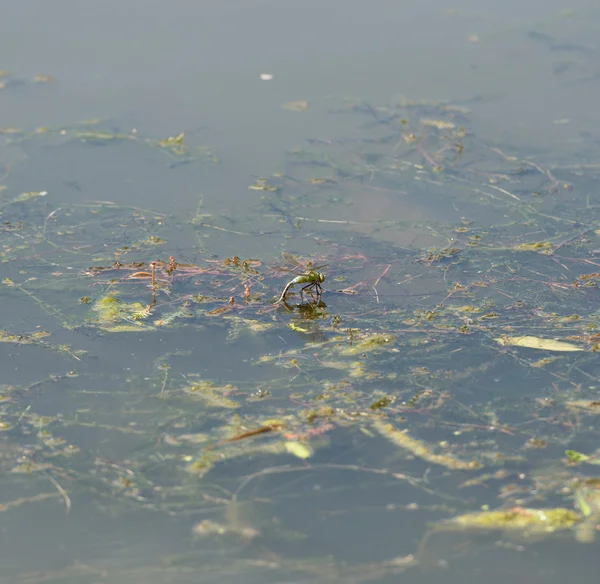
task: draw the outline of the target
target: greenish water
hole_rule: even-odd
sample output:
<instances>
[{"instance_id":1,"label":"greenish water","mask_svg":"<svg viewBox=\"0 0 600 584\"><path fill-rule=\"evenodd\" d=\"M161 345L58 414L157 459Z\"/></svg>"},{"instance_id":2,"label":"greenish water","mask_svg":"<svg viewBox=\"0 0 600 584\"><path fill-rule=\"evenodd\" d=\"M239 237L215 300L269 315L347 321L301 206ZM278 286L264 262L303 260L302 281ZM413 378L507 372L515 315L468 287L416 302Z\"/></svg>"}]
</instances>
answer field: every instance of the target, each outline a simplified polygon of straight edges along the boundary
<instances>
[{"instance_id":1,"label":"greenish water","mask_svg":"<svg viewBox=\"0 0 600 584\"><path fill-rule=\"evenodd\" d=\"M10 56L0 81L0 259L2 295L0 437L3 582L358 582L505 581L507 577L549 582L594 575L597 528L599 278L597 61L598 14L582 4L567 14L559 5L483 14L466 4L452 12L377 2L371 8L347 3L342 13L314 4L283 7L265 2L176 6L168 10L158 3L103 4L92 16L65 0L39 25L14 2L7 19L30 31L31 45L4 30L0 45ZM322 269L324 294L301 297L297 285L284 303L273 303L294 275L279 270L289 255Z\"/></svg>"}]
</instances>

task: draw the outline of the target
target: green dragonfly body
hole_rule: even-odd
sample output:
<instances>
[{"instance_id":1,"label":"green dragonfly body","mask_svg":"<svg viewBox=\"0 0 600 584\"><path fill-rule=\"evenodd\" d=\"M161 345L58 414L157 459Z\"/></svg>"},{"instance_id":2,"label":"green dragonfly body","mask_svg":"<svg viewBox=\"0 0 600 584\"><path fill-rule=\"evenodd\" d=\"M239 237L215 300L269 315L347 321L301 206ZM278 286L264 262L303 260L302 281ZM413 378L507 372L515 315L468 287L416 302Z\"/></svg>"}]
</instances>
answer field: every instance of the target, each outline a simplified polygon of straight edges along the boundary
<instances>
[{"instance_id":1,"label":"green dragonfly body","mask_svg":"<svg viewBox=\"0 0 600 584\"><path fill-rule=\"evenodd\" d=\"M304 290L311 289L316 290L317 296L321 296L323 291L321 285L325 280L325 275L317 271L308 271L301 275L298 276L287 283L282 293L277 302L278 303L284 301L288 292L289 292L290 288L297 284L307 284L301 290L301 295Z\"/></svg>"},{"instance_id":2,"label":"green dragonfly body","mask_svg":"<svg viewBox=\"0 0 600 584\"><path fill-rule=\"evenodd\" d=\"M284 302L289 291L294 285L301 284L305 284L300 291L301 295L307 289L310 294L314 290L318 298L322 295L323 291L321 284L326 280L325 275L318 270L326 266L313 266L312 261L304 265L297 260L291 255L284 252L283 255L288 262L294 266L296 272L303 270L300 274L287 283L276 303Z\"/></svg>"}]
</instances>

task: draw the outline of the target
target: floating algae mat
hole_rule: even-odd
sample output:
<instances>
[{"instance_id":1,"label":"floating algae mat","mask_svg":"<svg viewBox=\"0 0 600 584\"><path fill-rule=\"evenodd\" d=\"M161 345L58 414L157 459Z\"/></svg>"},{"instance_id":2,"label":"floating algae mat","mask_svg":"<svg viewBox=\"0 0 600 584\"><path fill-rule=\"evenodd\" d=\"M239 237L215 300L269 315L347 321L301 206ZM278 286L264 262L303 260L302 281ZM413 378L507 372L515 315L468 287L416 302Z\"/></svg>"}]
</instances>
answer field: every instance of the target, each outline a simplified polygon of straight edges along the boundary
<instances>
[{"instance_id":1,"label":"floating algae mat","mask_svg":"<svg viewBox=\"0 0 600 584\"><path fill-rule=\"evenodd\" d=\"M587 198L600 176L597 166L554 160L548 151L525 151L478 136L463 104L404 100L379 106L348 99L334 107L331 116L345 116L355 138L316 139L291 149L271 175L248 179L249 208L222 208L206 189L191 217L171 208L154 209L54 191L13 179L13 173L31 163L27 157L2 177L0 195L3 320L0 338L22 376L6 370L0 398L1 461L6 495L0 511L61 503L73 515L85 504L114 517L138 513L194 521L185 527L188 546L215 546L214 558L181 552L160 565L224 574L230 569L261 574L264 567L322 581L357 574L367 579L417 568L439 532L497 532L502 539L520 535L523 545L568 534L575 544L593 541L599 521L596 485L584 474L596 465L600 328L597 250L600 246L599 211ZM183 133L154 138L115 130L90 121L70 127L6 133L6 148L85 149L86 155L120 156L124 148L161 162L168 173L220 172L210 149L190 144ZM283 272L286 261L307 267L305 274ZM382 540L374 560L367 542L375 535ZM392 210L375 217L368 210L379 205ZM402 211L419 205L414 222ZM222 551L232 562L219 563ZM401 529L409 517L412 531Z\"/></svg>"}]
</instances>

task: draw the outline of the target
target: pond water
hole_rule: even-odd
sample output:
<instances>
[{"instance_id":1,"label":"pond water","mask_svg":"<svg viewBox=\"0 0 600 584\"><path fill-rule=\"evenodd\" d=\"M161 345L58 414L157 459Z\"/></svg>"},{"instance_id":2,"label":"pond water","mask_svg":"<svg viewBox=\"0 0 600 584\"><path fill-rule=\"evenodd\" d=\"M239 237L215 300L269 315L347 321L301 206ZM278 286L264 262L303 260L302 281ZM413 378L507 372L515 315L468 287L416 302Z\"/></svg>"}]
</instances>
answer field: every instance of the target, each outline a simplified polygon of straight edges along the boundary
<instances>
[{"instance_id":1,"label":"pond water","mask_svg":"<svg viewBox=\"0 0 600 584\"><path fill-rule=\"evenodd\" d=\"M600 12L593 2L504 2L492 10L477 3L318 2L110 0L85 7L73 0L58 0L51 5L7 1L0 26L0 291L2 299L0 417L1 582L111 583L266 582L505 582L507 578L548 583L595 577L600 518L599 428L600 126L598 111ZM277 303L285 285L305 273Z\"/></svg>"}]
</instances>

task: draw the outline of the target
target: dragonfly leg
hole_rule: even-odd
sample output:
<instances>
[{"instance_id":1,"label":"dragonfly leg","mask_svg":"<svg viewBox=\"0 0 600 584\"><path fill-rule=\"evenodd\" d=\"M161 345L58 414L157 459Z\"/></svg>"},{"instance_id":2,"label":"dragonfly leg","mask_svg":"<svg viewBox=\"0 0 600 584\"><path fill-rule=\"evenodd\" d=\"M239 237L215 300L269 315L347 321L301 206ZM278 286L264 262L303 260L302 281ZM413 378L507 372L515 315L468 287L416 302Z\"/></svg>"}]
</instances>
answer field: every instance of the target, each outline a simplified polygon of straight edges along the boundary
<instances>
[{"instance_id":1,"label":"dragonfly leg","mask_svg":"<svg viewBox=\"0 0 600 584\"><path fill-rule=\"evenodd\" d=\"M321 297L322 293L322 288L319 283L315 282L311 282L305 286L300 290L301 297L303 298L303 293L306 289L311 296L313 301L317 301ZM316 300L313 294L313 290L316 291Z\"/></svg>"},{"instance_id":2,"label":"dragonfly leg","mask_svg":"<svg viewBox=\"0 0 600 584\"><path fill-rule=\"evenodd\" d=\"M312 283L301 288L300 291L301 300L303 301L304 300L304 296L303 294L305 290L309 289L312 285Z\"/></svg>"},{"instance_id":3,"label":"dragonfly leg","mask_svg":"<svg viewBox=\"0 0 600 584\"><path fill-rule=\"evenodd\" d=\"M318 282L316 282L312 284L312 288L315 290L317 298L319 298L322 296L323 292L323 290L321 286Z\"/></svg>"}]
</instances>

